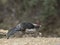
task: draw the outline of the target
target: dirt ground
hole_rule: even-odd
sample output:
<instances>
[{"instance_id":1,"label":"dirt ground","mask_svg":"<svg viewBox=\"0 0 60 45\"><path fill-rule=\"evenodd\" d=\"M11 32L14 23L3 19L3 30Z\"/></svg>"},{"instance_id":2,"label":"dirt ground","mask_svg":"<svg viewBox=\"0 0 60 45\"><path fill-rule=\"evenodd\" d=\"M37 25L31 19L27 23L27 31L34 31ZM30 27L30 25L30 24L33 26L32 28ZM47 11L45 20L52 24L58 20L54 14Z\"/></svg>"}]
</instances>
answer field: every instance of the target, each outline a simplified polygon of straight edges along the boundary
<instances>
[{"instance_id":1,"label":"dirt ground","mask_svg":"<svg viewBox=\"0 0 60 45\"><path fill-rule=\"evenodd\" d=\"M0 45L60 45L60 38L56 38L54 37L55 38L50 37L52 38L40 37L35 38L31 37L28 37L18 38L14 37L16 38L5 39L7 38L1 38L0 41ZM8 31L5 31L1 29L0 32L1 33L2 31L5 35Z\"/></svg>"},{"instance_id":2,"label":"dirt ground","mask_svg":"<svg viewBox=\"0 0 60 45\"><path fill-rule=\"evenodd\" d=\"M14 38L10 39L12 38L8 39L4 38L0 39L0 45L60 45L60 38L49 38L39 37L35 38L29 37L25 37L27 38Z\"/></svg>"}]
</instances>

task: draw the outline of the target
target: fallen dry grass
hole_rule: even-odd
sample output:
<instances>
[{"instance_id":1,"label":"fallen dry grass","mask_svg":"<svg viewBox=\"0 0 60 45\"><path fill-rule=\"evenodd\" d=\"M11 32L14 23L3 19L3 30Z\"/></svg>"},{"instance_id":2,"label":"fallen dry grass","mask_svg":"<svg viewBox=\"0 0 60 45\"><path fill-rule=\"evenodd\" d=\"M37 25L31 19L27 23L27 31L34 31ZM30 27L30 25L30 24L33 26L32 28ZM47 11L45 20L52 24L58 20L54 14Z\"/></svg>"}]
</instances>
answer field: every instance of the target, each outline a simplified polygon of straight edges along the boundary
<instances>
[{"instance_id":1,"label":"fallen dry grass","mask_svg":"<svg viewBox=\"0 0 60 45\"><path fill-rule=\"evenodd\" d=\"M60 45L60 38L49 38L39 37L37 38L28 37L24 38L11 38L13 39L9 38L11 39L6 39L4 38L0 39L0 45Z\"/></svg>"},{"instance_id":2,"label":"fallen dry grass","mask_svg":"<svg viewBox=\"0 0 60 45\"><path fill-rule=\"evenodd\" d=\"M7 30L0 29L0 34L4 34L7 35L5 34L9 31Z\"/></svg>"}]
</instances>

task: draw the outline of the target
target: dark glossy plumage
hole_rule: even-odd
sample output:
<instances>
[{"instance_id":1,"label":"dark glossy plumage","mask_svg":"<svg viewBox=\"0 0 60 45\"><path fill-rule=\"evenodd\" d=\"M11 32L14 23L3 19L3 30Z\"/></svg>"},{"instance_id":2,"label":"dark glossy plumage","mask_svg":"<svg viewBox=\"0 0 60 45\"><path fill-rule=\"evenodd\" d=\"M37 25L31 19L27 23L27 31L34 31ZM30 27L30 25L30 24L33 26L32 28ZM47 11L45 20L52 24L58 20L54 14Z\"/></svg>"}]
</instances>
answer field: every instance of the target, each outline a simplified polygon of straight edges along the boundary
<instances>
[{"instance_id":1,"label":"dark glossy plumage","mask_svg":"<svg viewBox=\"0 0 60 45\"><path fill-rule=\"evenodd\" d=\"M39 28L39 26L35 26L34 24L27 22L23 22L19 24L15 27L9 30L7 34L7 38L8 40L10 36L13 35L15 34L13 33L16 33L18 31L25 31L26 29L30 29Z\"/></svg>"}]
</instances>

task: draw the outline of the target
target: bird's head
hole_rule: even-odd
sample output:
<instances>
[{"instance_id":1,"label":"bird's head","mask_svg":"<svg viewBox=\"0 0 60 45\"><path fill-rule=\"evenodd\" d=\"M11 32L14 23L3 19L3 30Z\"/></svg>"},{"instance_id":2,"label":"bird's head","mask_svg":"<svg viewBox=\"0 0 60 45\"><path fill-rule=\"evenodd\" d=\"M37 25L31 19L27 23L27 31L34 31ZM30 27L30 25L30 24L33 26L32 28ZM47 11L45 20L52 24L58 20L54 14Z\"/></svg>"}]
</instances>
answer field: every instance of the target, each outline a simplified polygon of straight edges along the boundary
<instances>
[{"instance_id":1,"label":"bird's head","mask_svg":"<svg viewBox=\"0 0 60 45\"><path fill-rule=\"evenodd\" d=\"M34 28L40 28L42 26L37 24L36 24L32 24L36 27Z\"/></svg>"}]
</instances>

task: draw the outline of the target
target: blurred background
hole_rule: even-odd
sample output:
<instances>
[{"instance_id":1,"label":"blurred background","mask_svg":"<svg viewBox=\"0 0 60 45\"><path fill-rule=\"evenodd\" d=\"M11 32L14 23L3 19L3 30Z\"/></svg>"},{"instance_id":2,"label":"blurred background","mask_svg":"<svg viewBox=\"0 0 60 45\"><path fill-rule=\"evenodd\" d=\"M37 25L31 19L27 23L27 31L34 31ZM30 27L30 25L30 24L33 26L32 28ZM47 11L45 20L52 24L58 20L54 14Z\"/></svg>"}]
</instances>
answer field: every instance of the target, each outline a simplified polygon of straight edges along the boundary
<instances>
[{"instance_id":1,"label":"blurred background","mask_svg":"<svg viewBox=\"0 0 60 45\"><path fill-rule=\"evenodd\" d=\"M56 37L60 37L60 0L0 0L0 29L6 30L10 30L9 29L14 27L19 23L23 21L25 21L35 23L37 21L43 26L40 28L40 32L44 35L42 36L49 37L49 36Z\"/></svg>"}]
</instances>

